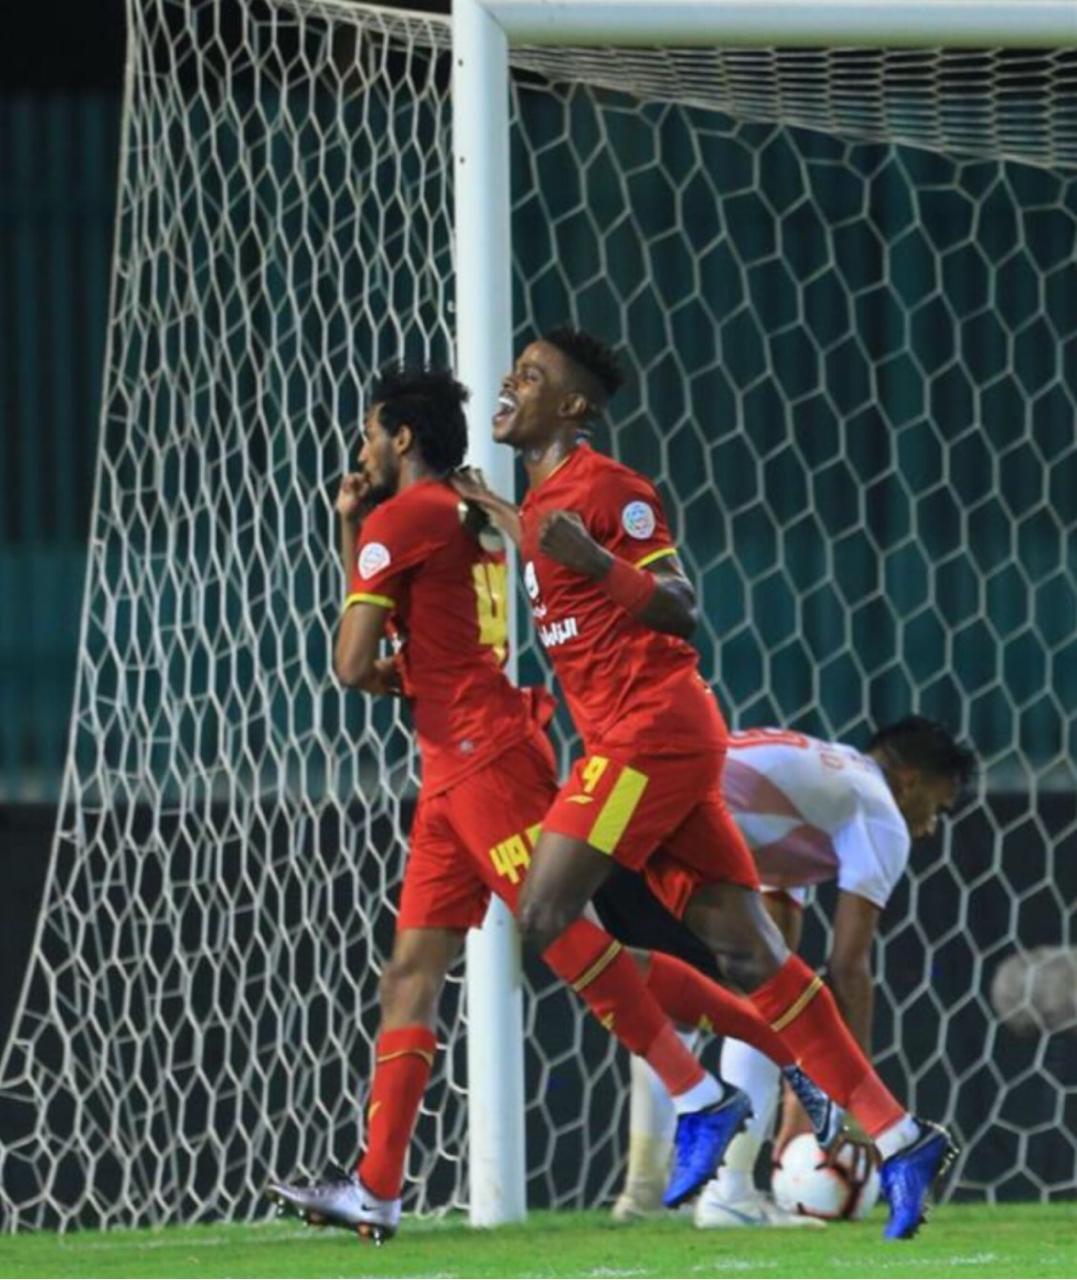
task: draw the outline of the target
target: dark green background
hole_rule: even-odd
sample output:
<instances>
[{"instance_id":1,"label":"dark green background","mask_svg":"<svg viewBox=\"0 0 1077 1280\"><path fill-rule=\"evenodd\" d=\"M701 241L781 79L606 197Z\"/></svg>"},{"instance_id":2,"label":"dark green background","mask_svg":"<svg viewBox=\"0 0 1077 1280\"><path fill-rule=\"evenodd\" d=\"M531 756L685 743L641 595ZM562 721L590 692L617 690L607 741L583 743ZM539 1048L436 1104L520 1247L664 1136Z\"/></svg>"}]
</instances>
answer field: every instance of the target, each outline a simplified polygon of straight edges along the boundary
<instances>
[{"instance_id":1,"label":"dark green background","mask_svg":"<svg viewBox=\"0 0 1077 1280\"><path fill-rule=\"evenodd\" d=\"M532 155L515 146L516 295L521 337L570 316L625 347L633 375L614 410L613 449L662 482L687 560L701 586L709 625L699 647L737 722L781 721L847 737L915 705L944 717L975 740L996 775L1028 778L1072 758L1077 688L1075 373L1077 183L1026 166L972 163L748 125L600 96L599 102L526 89L518 99ZM119 111L113 97L0 100L0 150L10 177L0 194L4 387L0 484L0 690L0 791L11 798L55 797L66 736L99 423ZM343 441L353 435L374 347L385 357L397 339L385 316L391 304L413 313L402 344L409 353L440 356L447 347L448 260L442 225L426 225L414 205L424 181L417 147L404 202L390 172L377 220L346 214L345 155L331 151L328 184L314 184L305 214L294 203L301 179L288 143L261 146L258 120L210 134L194 108L188 127L234 179L238 146L269 173L252 203L226 179L207 182L233 232L215 251L193 234L187 262L219 283L200 321L120 330L119 372L209 351L231 325L229 376L200 380L184 411L206 420L222 396L270 417L309 415L300 433L305 483L332 474ZM146 493L124 535L149 555L166 549L165 514ZM433 244L418 283L362 265L380 237L383 254ZM332 621L336 583L307 576L292 603ZM250 458L235 456L229 484L252 460L274 467L270 427L248 415ZM323 322L309 303L321 292L330 307L342 272L345 294L368 301L347 323L339 310ZM142 458L135 439L110 495L127 515ZM160 477L164 502L205 482L177 459ZM283 536L317 540L314 569L327 552L325 519L307 529L293 507ZM294 241L330 224L339 251L321 259ZM160 386L139 401L163 430L174 405ZM299 331L285 317L287 281L308 313ZM319 386L305 372L320 346L327 353ZM186 288L182 266L159 287Z\"/></svg>"}]
</instances>

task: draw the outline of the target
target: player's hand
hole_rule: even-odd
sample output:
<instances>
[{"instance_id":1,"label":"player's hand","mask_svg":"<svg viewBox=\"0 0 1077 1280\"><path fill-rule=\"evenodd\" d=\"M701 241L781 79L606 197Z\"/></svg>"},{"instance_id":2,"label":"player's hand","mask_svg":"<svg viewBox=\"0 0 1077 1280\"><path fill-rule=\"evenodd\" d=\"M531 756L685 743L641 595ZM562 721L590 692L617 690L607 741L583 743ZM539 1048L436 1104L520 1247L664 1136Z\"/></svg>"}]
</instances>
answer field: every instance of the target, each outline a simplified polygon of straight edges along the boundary
<instances>
[{"instance_id":1,"label":"player's hand","mask_svg":"<svg viewBox=\"0 0 1077 1280\"><path fill-rule=\"evenodd\" d=\"M455 490L464 498L474 502L486 509L490 509L495 505L502 504L507 501L499 497L488 485L481 469L473 467L464 466L455 470L449 478Z\"/></svg>"},{"instance_id":2,"label":"player's hand","mask_svg":"<svg viewBox=\"0 0 1077 1280\"><path fill-rule=\"evenodd\" d=\"M351 522L358 522L367 511L370 485L365 473L359 472L345 474L338 490L335 504L336 510L342 519Z\"/></svg>"},{"instance_id":3,"label":"player's hand","mask_svg":"<svg viewBox=\"0 0 1077 1280\"><path fill-rule=\"evenodd\" d=\"M463 467L451 474L450 481L458 494L468 502L472 503L486 513L494 525L516 545L520 546L521 532L519 512L513 503L497 494L489 487L480 469Z\"/></svg>"},{"instance_id":4,"label":"player's hand","mask_svg":"<svg viewBox=\"0 0 1077 1280\"><path fill-rule=\"evenodd\" d=\"M393 657L377 658L374 664L375 677L377 688L370 691L384 696L403 696L403 687L399 668Z\"/></svg>"},{"instance_id":5,"label":"player's hand","mask_svg":"<svg viewBox=\"0 0 1077 1280\"><path fill-rule=\"evenodd\" d=\"M575 512L554 509L544 516L539 527L539 548L544 554L581 575L597 579L602 577L609 569L612 556L595 541L587 530L580 516Z\"/></svg>"},{"instance_id":6,"label":"player's hand","mask_svg":"<svg viewBox=\"0 0 1077 1280\"><path fill-rule=\"evenodd\" d=\"M847 1167L851 1167L859 1178L862 1174L865 1178L870 1167L881 1163L881 1158L872 1140L853 1117L846 1114L838 1133L826 1149L827 1163L835 1164L840 1158Z\"/></svg>"},{"instance_id":7,"label":"player's hand","mask_svg":"<svg viewBox=\"0 0 1077 1280\"><path fill-rule=\"evenodd\" d=\"M880 1164L880 1156L874 1144L867 1135L844 1126L826 1150L826 1163L840 1167L850 1172L854 1180L858 1182L866 1181L872 1168Z\"/></svg>"}]
</instances>

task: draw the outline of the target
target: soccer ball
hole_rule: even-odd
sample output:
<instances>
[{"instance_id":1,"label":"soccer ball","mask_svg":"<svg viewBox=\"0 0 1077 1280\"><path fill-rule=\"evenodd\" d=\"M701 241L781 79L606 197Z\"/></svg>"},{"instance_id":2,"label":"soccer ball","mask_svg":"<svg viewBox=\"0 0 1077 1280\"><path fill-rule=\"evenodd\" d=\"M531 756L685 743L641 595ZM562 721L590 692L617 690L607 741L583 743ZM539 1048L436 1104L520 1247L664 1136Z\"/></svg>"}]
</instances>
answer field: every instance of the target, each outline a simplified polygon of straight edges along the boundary
<instances>
[{"instance_id":1,"label":"soccer ball","mask_svg":"<svg viewBox=\"0 0 1077 1280\"><path fill-rule=\"evenodd\" d=\"M1022 953L1015 953L1006 958L995 971L991 986L991 1002L1002 1024L1015 1035L1029 1036L1068 1030L1077 1031L1077 949L1044 946Z\"/></svg>"},{"instance_id":2,"label":"soccer ball","mask_svg":"<svg viewBox=\"0 0 1077 1280\"><path fill-rule=\"evenodd\" d=\"M786 1211L825 1220L862 1219L872 1210L879 1196L879 1175L872 1163L865 1179L854 1168L854 1153L847 1147L838 1151L835 1165L826 1164L824 1154L811 1134L802 1134L792 1139L786 1146L772 1175L772 1190L776 1203Z\"/></svg>"}]
</instances>

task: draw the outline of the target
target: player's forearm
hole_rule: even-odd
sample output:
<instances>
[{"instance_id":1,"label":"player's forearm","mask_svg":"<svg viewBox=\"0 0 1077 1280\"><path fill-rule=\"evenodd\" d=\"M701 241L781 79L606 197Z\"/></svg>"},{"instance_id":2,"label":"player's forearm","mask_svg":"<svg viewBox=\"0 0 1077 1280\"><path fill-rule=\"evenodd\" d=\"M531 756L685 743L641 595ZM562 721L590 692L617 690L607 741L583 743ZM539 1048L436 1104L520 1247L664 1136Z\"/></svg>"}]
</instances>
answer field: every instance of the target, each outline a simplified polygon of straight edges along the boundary
<instances>
[{"instance_id":1,"label":"player's forearm","mask_svg":"<svg viewBox=\"0 0 1077 1280\"><path fill-rule=\"evenodd\" d=\"M678 576L659 576L637 568L599 548L602 557L591 574L608 595L641 623L656 631L688 639L698 623L698 610L693 589L686 580Z\"/></svg>"},{"instance_id":2,"label":"player's forearm","mask_svg":"<svg viewBox=\"0 0 1077 1280\"><path fill-rule=\"evenodd\" d=\"M338 682L347 688L367 692L367 684L373 676L373 661L356 654L348 644L344 634L344 625L342 624L335 646L333 658L333 673Z\"/></svg>"},{"instance_id":3,"label":"player's forearm","mask_svg":"<svg viewBox=\"0 0 1077 1280\"><path fill-rule=\"evenodd\" d=\"M497 528L519 548L522 538L522 531L519 510L513 502L494 492L486 483L480 470L469 468L462 468L451 476L454 488L466 501L473 504L485 513Z\"/></svg>"},{"instance_id":4,"label":"player's forearm","mask_svg":"<svg viewBox=\"0 0 1077 1280\"><path fill-rule=\"evenodd\" d=\"M812 1132L811 1122L802 1105L785 1082L783 1088L778 1130L774 1140L774 1153L780 1153L792 1138L800 1134Z\"/></svg>"},{"instance_id":5,"label":"player's forearm","mask_svg":"<svg viewBox=\"0 0 1077 1280\"><path fill-rule=\"evenodd\" d=\"M518 509L515 505L507 500L499 498L492 498L483 504L488 515L495 526L519 549L522 538L522 530L520 517Z\"/></svg>"},{"instance_id":6,"label":"player's forearm","mask_svg":"<svg viewBox=\"0 0 1077 1280\"><path fill-rule=\"evenodd\" d=\"M657 631L678 636L685 639L690 637L698 624L698 612L694 592L688 583L681 580L656 578L656 590L647 605L638 616L638 620Z\"/></svg>"},{"instance_id":7,"label":"player's forearm","mask_svg":"<svg viewBox=\"0 0 1077 1280\"><path fill-rule=\"evenodd\" d=\"M393 658L366 658L350 653L345 646L338 641L334 657L334 673L338 681L346 687L373 696L402 696L400 673Z\"/></svg>"},{"instance_id":8,"label":"player's forearm","mask_svg":"<svg viewBox=\"0 0 1077 1280\"><path fill-rule=\"evenodd\" d=\"M829 976L833 993L842 1015L854 1037L864 1052L870 1055L874 992L871 974L868 966L855 965L831 967Z\"/></svg>"}]
</instances>

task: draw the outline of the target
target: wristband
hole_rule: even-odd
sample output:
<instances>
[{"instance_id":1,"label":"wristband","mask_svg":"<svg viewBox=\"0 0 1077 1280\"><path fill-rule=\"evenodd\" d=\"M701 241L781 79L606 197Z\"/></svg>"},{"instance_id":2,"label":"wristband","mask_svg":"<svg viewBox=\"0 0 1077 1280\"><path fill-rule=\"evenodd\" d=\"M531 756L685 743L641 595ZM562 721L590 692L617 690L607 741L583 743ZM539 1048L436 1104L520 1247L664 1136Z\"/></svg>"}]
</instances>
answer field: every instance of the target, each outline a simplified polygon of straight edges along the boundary
<instances>
[{"instance_id":1,"label":"wristband","mask_svg":"<svg viewBox=\"0 0 1077 1280\"><path fill-rule=\"evenodd\" d=\"M615 556L612 565L606 574L597 583L608 597L632 616L638 616L648 605L656 589L657 584L653 575L632 565L627 561Z\"/></svg>"}]
</instances>

